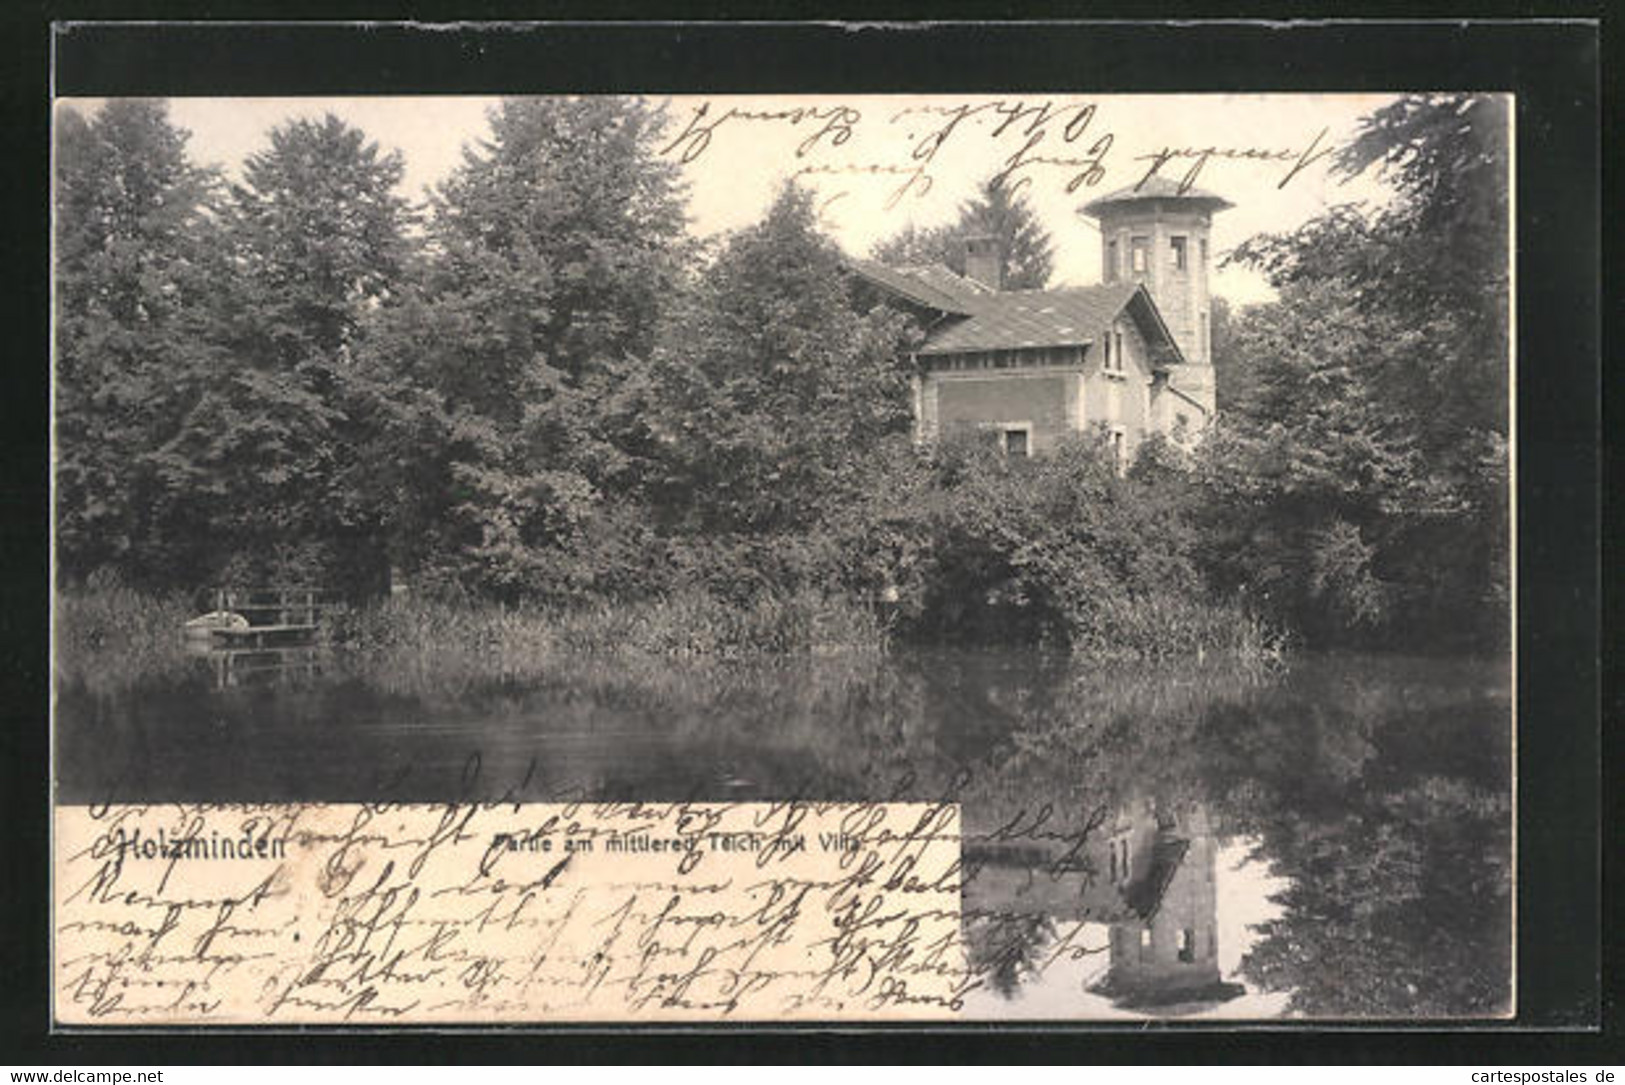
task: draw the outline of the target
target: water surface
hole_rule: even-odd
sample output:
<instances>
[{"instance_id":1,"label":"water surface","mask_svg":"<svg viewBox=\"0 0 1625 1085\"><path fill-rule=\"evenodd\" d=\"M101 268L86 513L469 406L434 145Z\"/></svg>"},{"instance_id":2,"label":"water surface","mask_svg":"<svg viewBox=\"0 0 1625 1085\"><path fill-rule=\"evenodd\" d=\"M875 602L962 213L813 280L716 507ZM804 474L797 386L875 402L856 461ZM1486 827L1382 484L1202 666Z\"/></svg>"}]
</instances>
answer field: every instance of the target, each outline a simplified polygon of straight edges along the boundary
<instances>
[{"instance_id":1,"label":"water surface","mask_svg":"<svg viewBox=\"0 0 1625 1085\"><path fill-rule=\"evenodd\" d=\"M1225 667L1105 667L1024 652L901 653L739 663L576 659L523 667L426 655L366 661L316 648L185 661L149 674L117 675L82 666L60 680L56 719L58 802L592 800L957 800L970 867L963 898L967 947L987 982L967 1002L972 1017L1472 1017L1510 1010L1510 724L1507 668L1477 660L1307 655L1268 675ZM1015 844L999 831L1038 820L1054 845Z\"/></svg>"}]
</instances>

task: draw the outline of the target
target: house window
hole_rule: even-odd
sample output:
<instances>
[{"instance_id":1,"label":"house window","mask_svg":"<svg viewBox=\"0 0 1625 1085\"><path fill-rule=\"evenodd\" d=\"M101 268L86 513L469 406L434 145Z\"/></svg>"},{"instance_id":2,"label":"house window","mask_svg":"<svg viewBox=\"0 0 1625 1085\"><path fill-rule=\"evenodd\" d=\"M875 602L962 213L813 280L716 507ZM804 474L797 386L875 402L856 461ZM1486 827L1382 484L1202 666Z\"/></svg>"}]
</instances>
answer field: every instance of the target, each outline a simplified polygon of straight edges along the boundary
<instances>
[{"instance_id":1,"label":"house window","mask_svg":"<svg viewBox=\"0 0 1625 1085\"><path fill-rule=\"evenodd\" d=\"M1126 468L1125 432L1120 428L1114 428L1110 434L1110 449L1114 468L1119 475L1123 474Z\"/></svg>"},{"instance_id":2,"label":"house window","mask_svg":"<svg viewBox=\"0 0 1625 1085\"><path fill-rule=\"evenodd\" d=\"M1106 259L1105 278L1107 282L1112 282L1117 280L1119 274L1118 253L1118 243L1114 240L1108 242L1106 248Z\"/></svg>"},{"instance_id":3,"label":"house window","mask_svg":"<svg viewBox=\"0 0 1625 1085\"><path fill-rule=\"evenodd\" d=\"M1195 959L1195 932L1190 927L1180 930L1178 942L1178 959L1185 963L1192 963Z\"/></svg>"},{"instance_id":4,"label":"house window","mask_svg":"<svg viewBox=\"0 0 1625 1085\"><path fill-rule=\"evenodd\" d=\"M1003 448L1006 455L1011 456L1030 456L1029 445L1029 434L1025 428L1008 428L1003 431Z\"/></svg>"},{"instance_id":5,"label":"house window","mask_svg":"<svg viewBox=\"0 0 1625 1085\"><path fill-rule=\"evenodd\" d=\"M1119 374L1123 372L1124 366L1122 334L1109 328L1104 336L1103 370L1109 374Z\"/></svg>"},{"instance_id":6,"label":"house window","mask_svg":"<svg viewBox=\"0 0 1625 1085\"><path fill-rule=\"evenodd\" d=\"M1187 239L1183 236L1174 236L1170 238L1171 250L1171 260L1173 268L1184 271L1187 267Z\"/></svg>"},{"instance_id":7,"label":"house window","mask_svg":"<svg viewBox=\"0 0 1625 1085\"><path fill-rule=\"evenodd\" d=\"M1145 237L1133 237L1130 242L1131 260L1131 268L1134 273L1144 273L1148 268L1149 238Z\"/></svg>"}]
</instances>

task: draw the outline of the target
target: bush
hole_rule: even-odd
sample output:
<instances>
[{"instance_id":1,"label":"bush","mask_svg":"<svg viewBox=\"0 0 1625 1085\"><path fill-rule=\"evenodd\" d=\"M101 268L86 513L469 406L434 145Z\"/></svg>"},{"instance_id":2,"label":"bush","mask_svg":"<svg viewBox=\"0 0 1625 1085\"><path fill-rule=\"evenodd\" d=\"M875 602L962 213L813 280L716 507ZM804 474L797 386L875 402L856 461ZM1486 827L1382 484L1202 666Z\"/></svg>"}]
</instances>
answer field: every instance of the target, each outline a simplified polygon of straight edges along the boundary
<instances>
[{"instance_id":1,"label":"bush","mask_svg":"<svg viewBox=\"0 0 1625 1085\"><path fill-rule=\"evenodd\" d=\"M1166 449L1150 444L1145 462L1121 478L1109 464L1102 439L1090 437L1066 442L1051 453L1030 459L1010 459L972 440L947 438L927 454L911 453L876 462L869 492L835 526L838 578L852 598L875 601L904 639L926 642L1047 644L1096 657L1167 658L1213 653L1278 655L1283 641L1234 602L1210 599L1195 568L1196 535L1189 520L1195 491Z\"/></svg>"}]
</instances>

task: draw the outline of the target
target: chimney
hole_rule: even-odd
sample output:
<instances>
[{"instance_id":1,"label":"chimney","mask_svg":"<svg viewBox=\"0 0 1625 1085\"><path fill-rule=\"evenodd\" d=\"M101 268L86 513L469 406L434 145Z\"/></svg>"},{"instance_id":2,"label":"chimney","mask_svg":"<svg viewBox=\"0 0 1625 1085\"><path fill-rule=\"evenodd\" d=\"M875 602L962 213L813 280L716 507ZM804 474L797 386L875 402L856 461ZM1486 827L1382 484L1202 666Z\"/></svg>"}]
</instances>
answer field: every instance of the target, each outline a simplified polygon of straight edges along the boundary
<instances>
[{"instance_id":1,"label":"chimney","mask_svg":"<svg viewBox=\"0 0 1625 1085\"><path fill-rule=\"evenodd\" d=\"M1000 241L995 235L975 235L964 238L965 252L965 276L996 291L1001 290L1003 283L1003 263Z\"/></svg>"}]
</instances>

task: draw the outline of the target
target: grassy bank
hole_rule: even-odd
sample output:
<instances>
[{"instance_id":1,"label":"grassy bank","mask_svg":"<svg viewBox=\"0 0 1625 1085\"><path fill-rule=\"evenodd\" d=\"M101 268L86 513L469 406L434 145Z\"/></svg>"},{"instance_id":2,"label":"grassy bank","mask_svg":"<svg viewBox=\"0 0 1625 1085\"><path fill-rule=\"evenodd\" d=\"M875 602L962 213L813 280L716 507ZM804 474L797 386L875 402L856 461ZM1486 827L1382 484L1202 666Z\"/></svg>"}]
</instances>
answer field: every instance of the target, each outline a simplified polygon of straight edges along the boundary
<instances>
[{"instance_id":1,"label":"grassy bank","mask_svg":"<svg viewBox=\"0 0 1625 1085\"><path fill-rule=\"evenodd\" d=\"M842 596L809 591L764 594L741 606L694 588L652 600L566 609L419 598L390 599L334 614L323 631L325 641L377 664L444 673L519 675L564 657L726 660L882 652L894 636L874 610ZM64 679L113 686L182 669L188 659L181 628L194 611L183 596L154 596L118 585L59 591L56 606L57 667ZM1270 664L1284 655L1285 639L1239 609L1168 597L1137 601L1103 599L1072 636L1072 654L1091 659L1182 661L1231 658L1246 664Z\"/></svg>"},{"instance_id":2,"label":"grassy bank","mask_svg":"<svg viewBox=\"0 0 1625 1085\"><path fill-rule=\"evenodd\" d=\"M627 653L676 658L740 658L757 655L815 654L883 648L884 629L871 612L839 597L806 592L759 597L747 606L733 606L699 590L648 601L565 609L473 603L445 603L427 600L390 600L350 612L334 625L334 641L362 653L396 653L415 650L469 652L505 660L562 655L607 655Z\"/></svg>"}]
</instances>

